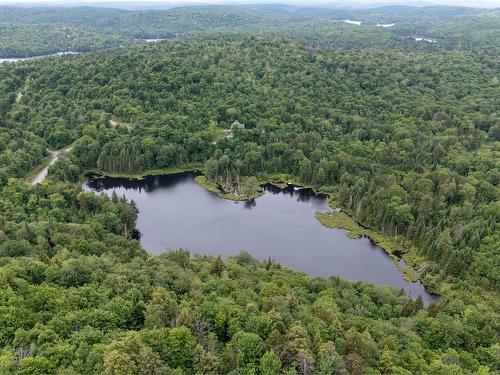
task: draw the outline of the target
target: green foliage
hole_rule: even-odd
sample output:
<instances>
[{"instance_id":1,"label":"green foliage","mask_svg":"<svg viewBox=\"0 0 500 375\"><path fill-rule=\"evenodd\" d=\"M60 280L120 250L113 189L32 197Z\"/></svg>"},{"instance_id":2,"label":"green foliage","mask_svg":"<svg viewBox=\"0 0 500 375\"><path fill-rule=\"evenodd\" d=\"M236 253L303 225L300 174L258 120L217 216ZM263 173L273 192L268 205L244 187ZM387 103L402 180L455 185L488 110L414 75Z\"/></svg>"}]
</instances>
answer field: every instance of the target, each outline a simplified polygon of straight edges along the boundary
<instances>
[{"instance_id":1,"label":"green foliage","mask_svg":"<svg viewBox=\"0 0 500 375\"><path fill-rule=\"evenodd\" d=\"M241 331L237 331L234 335L231 341L231 348L236 351L237 362L238 366L244 367L248 365L254 365L258 362L262 355L264 350L264 346L259 336L255 334Z\"/></svg>"},{"instance_id":2,"label":"green foliage","mask_svg":"<svg viewBox=\"0 0 500 375\"><path fill-rule=\"evenodd\" d=\"M130 375L143 373L150 374L160 373L161 363L159 357L153 352L151 348L147 347L142 341L139 334L135 332L130 332L123 338L112 342L107 348L104 357L104 373L111 375L125 374Z\"/></svg>"},{"instance_id":3,"label":"green foliage","mask_svg":"<svg viewBox=\"0 0 500 375\"><path fill-rule=\"evenodd\" d=\"M494 58L461 52L431 53L407 53L361 49L349 51L312 50L306 46L277 38L242 37L235 35L151 45L61 61L57 66L35 61L21 70L1 66L14 82L22 84L24 76L29 75L29 91L3 117L9 125L4 150L0 155L6 162L4 185L8 176L19 176L34 166L37 153L43 154L46 139L53 149L74 141L72 156L62 157L50 170L49 177L54 180L75 181L83 170L137 174L148 170L205 164L206 176L214 190L225 190L235 200L259 195L258 182L275 173L285 173L307 184L332 191L347 212L359 222L417 248L414 255L431 261L426 273L438 277L428 282L461 280L487 288L497 288L500 275L495 266L495 235L499 209L495 203L498 167L493 129L500 126L497 109L500 101ZM236 119L245 124L245 128L232 128L230 132L214 133L214 124L228 130ZM20 142L14 137L27 131L36 142ZM110 114L129 125L110 126ZM132 212L126 230L129 236L134 216ZM106 226L119 225L110 220Z\"/></svg>"},{"instance_id":4,"label":"green foliage","mask_svg":"<svg viewBox=\"0 0 500 375\"><path fill-rule=\"evenodd\" d=\"M62 155L58 159L53 165L49 167L49 178L56 181L64 181L75 182L79 181L81 173L81 169L80 167L74 158Z\"/></svg>"},{"instance_id":5,"label":"green foliage","mask_svg":"<svg viewBox=\"0 0 500 375\"><path fill-rule=\"evenodd\" d=\"M260 373L263 375L276 375L282 373L280 372L281 368L281 364L279 359L273 351L266 351L266 353L261 357L260 362Z\"/></svg>"},{"instance_id":6,"label":"green foliage","mask_svg":"<svg viewBox=\"0 0 500 375\"><path fill-rule=\"evenodd\" d=\"M274 35L286 36L315 45L330 48L372 48L422 50L439 50L454 49L477 50L488 53L498 50L498 12L472 8L443 6L415 7L389 6L372 9L322 9L318 8L290 9L286 6L254 5L250 7L209 6L187 7L159 10L123 10L106 8L86 7L63 8L59 7L33 8L0 7L0 57L24 57L50 54L63 51L73 51L85 52L137 43L145 39L169 39L206 33L242 32L247 34ZM417 42L411 36L421 36L437 39L438 43ZM361 26L350 25L339 21L348 19L363 21ZM391 28L375 27L378 23L395 24Z\"/></svg>"},{"instance_id":7,"label":"green foliage","mask_svg":"<svg viewBox=\"0 0 500 375\"><path fill-rule=\"evenodd\" d=\"M21 374L90 373L129 374L143 373L182 374L250 373L255 374L478 373L499 372L498 321L499 251L498 157L499 123L498 57L488 43L496 44L494 14L484 16L484 32L469 22L480 11L457 8L436 9L325 12L320 22L314 9L285 15L214 7L145 12L88 9L28 10L2 8L0 19L0 50L25 55L62 48L99 48L135 38L194 33L206 28L248 31L278 20L275 36L213 35L66 58L0 65L0 372ZM134 203L114 195L110 198L82 191L78 184L85 170L135 174L154 169L185 167L205 164L205 178L245 198L258 190L258 183L278 174L329 192L345 214L330 219L363 233L353 219L405 245L421 267L421 279L444 290L444 303L423 308L421 299L413 301L393 290L334 277L317 279L243 254L231 258L192 256L184 249L157 256L146 254L133 237L138 213ZM49 170L49 183L30 187L20 179L46 163L49 149L58 149L72 145ZM410 30L429 33L448 42L420 48L403 36ZM367 26L340 25L334 22L336 16L361 17ZM373 27L379 21L406 23L391 31ZM17 42L28 33L38 34L25 45ZM68 34L68 43L50 36ZM85 39L95 37L95 45L85 47ZM245 124L245 128L231 127L235 120ZM171 24L163 21L172 15L177 17ZM33 32L45 27L47 34Z\"/></svg>"},{"instance_id":8,"label":"green foliage","mask_svg":"<svg viewBox=\"0 0 500 375\"><path fill-rule=\"evenodd\" d=\"M175 300L170 293L169 293L163 288L157 288L152 294L150 303L146 306L145 317L145 325L155 327L170 327L175 325L178 312L178 308Z\"/></svg>"},{"instance_id":9,"label":"green foliage","mask_svg":"<svg viewBox=\"0 0 500 375\"><path fill-rule=\"evenodd\" d=\"M314 279L284 268L268 267L266 261L258 262L244 255L226 260L221 276L211 272L216 257L181 258L177 253L166 256L148 256L141 251L134 253L131 241L116 235L86 231L86 224L73 224L65 227L53 226L49 235L55 249L48 247L37 255L41 260L22 256L3 258L0 269L3 304L0 309L3 318L1 367L24 373L42 372L53 373L67 368L77 373L101 372L112 373L191 373L252 372L272 374L287 371L325 373L384 371L430 373L434 371L476 371L481 367L495 370L497 313L478 299L471 304L460 303L455 295L433 310L404 310L409 299L389 289L382 294L380 288L362 283L349 283L338 278ZM95 255L72 245L60 249L60 237L71 228L71 234L85 233L85 237L96 249L101 240L107 243L106 250ZM174 290L176 281L185 271L191 275L193 285L188 292ZM26 356L20 363L14 359L16 355ZM89 214L85 221L92 222L95 215Z\"/></svg>"}]
</instances>

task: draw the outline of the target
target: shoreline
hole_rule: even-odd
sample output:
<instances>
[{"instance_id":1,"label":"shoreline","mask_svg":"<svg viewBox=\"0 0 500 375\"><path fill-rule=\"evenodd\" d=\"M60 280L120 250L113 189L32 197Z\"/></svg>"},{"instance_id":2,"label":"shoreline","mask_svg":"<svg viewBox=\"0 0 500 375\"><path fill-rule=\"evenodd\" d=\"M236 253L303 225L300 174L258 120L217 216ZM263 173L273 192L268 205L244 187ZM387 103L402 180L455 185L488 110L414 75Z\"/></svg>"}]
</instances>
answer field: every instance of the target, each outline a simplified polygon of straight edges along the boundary
<instances>
[{"instance_id":1,"label":"shoreline","mask_svg":"<svg viewBox=\"0 0 500 375\"><path fill-rule=\"evenodd\" d=\"M94 169L88 169L83 171L83 176L93 175L95 179L96 178L104 178L108 177L113 178L124 178L134 180L140 180L144 179L149 176L163 175L167 175L188 172L198 172L203 173L204 167L191 165L189 166L175 168L163 169L158 169L148 170L137 174L133 174L116 172L109 172L101 171Z\"/></svg>"},{"instance_id":2,"label":"shoreline","mask_svg":"<svg viewBox=\"0 0 500 375\"><path fill-rule=\"evenodd\" d=\"M443 294L440 285L436 288L428 285L419 277L420 273L413 259L404 259L404 255L412 254L404 250L405 246L401 245L384 234L358 222L348 213L343 211L337 213L331 212L317 212L315 216L319 223L327 228L344 230L346 236L352 239L366 237L374 244L382 249L394 262L398 270L407 282L420 282L428 293L441 297ZM85 171L83 175L95 175L95 178L123 178L135 180L141 180L149 176L175 174L189 172L200 173L194 180L196 184L221 198L237 202L251 200L264 195L263 185L268 184L283 189L289 186L311 189L316 194L325 195L328 199L328 207L332 208L331 192L298 183L295 178L282 178L286 175L275 176L265 180L258 179L258 188L249 196L241 196L229 193L224 193L217 184L207 181L203 167L190 166L165 169L150 170L137 174L113 173L90 170ZM401 259L407 267L402 268L398 263Z\"/></svg>"}]
</instances>

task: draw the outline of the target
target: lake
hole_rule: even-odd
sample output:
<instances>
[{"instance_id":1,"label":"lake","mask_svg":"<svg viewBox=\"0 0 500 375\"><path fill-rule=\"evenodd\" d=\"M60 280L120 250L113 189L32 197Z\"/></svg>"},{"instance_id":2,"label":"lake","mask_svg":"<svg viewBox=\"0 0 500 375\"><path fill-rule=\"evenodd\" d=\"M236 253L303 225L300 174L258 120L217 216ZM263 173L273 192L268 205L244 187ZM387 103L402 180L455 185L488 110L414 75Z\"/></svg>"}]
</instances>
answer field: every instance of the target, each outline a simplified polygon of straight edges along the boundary
<instances>
[{"instance_id":1,"label":"lake","mask_svg":"<svg viewBox=\"0 0 500 375\"><path fill-rule=\"evenodd\" d=\"M392 27L396 24L394 23L381 24L377 22L376 27L380 27L387 28Z\"/></svg>"},{"instance_id":2,"label":"lake","mask_svg":"<svg viewBox=\"0 0 500 375\"><path fill-rule=\"evenodd\" d=\"M362 24L362 22L361 21L357 21L346 19L344 20L342 20L342 22L354 25L358 25L358 26Z\"/></svg>"},{"instance_id":3,"label":"lake","mask_svg":"<svg viewBox=\"0 0 500 375\"><path fill-rule=\"evenodd\" d=\"M416 41L418 42L423 41L430 43L437 43L438 41L434 39L425 37L419 37L413 36L412 38Z\"/></svg>"},{"instance_id":4,"label":"lake","mask_svg":"<svg viewBox=\"0 0 500 375\"><path fill-rule=\"evenodd\" d=\"M48 57L60 56L71 55L76 55L81 53L79 52L60 52L56 53L47 55L43 55L27 57L15 58L0 58L0 63L9 62L14 62L23 61Z\"/></svg>"},{"instance_id":5,"label":"lake","mask_svg":"<svg viewBox=\"0 0 500 375\"><path fill-rule=\"evenodd\" d=\"M166 38L154 38L150 39L143 39L141 40L147 43L152 43L164 41L169 39Z\"/></svg>"},{"instance_id":6,"label":"lake","mask_svg":"<svg viewBox=\"0 0 500 375\"><path fill-rule=\"evenodd\" d=\"M226 257L238 254L242 249L258 259L272 258L281 264L317 276L327 277L337 275L349 280L360 280L381 285L388 285L398 289L404 288L411 297L423 296L425 306L434 301L438 301L439 297L428 293L420 282L407 282L391 257L367 238L349 239L344 230L326 228L314 217L317 211L325 212L329 210L326 196L316 194L311 189L300 189L290 186L282 189L266 184L264 195L251 201L235 202L223 199L196 184L194 180L196 173L186 172L172 175L149 176L140 180L121 178L91 176L83 186L84 190L112 194L113 190L119 195L135 201L139 210L137 228L141 234L140 242L149 253L158 254L168 249L184 248L192 252ZM405 266L404 261L400 259L400 265Z\"/></svg>"}]
</instances>

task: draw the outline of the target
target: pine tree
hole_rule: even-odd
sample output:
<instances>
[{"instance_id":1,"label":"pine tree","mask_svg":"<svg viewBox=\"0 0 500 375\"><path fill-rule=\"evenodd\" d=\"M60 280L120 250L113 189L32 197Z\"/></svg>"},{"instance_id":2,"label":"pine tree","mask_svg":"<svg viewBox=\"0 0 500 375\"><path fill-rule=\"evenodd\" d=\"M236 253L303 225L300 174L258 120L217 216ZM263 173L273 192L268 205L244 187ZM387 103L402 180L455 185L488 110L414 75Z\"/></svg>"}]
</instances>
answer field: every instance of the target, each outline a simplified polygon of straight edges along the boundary
<instances>
[{"instance_id":1,"label":"pine tree","mask_svg":"<svg viewBox=\"0 0 500 375\"><path fill-rule=\"evenodd\" d=\"M220 255L216 257L212 264L210 272L220 277L225 269L225 266L223 261Z\"/></svg>"}]
</instances>

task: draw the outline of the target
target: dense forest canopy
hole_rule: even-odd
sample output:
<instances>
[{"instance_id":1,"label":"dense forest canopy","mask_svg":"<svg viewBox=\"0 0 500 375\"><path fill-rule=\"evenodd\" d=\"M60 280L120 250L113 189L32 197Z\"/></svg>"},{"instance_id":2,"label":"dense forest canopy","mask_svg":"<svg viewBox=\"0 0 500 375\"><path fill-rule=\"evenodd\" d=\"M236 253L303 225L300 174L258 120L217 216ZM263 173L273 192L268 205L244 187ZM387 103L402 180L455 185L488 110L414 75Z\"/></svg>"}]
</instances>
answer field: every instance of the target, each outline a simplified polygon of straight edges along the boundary
<instances>
[{"instance_id":1,"label":"dense forest canopy","mask_svg":"<svg viewBox=\"0 0 500 375\"><path fill-rule=\"evenodd\" d=\"M184 36L160 43L129 45L86 54L0 64L0 373L39 374L73 373L150 374L214 373L285 374L494 373L500 371L499 319L500 249L499 215L500 65L497 12L463 8L398 8L322 12L312 9L295 13L265 8L196 7L154 12L87 8L1 8L0 18L0 50L27 55L79 48L88 37L90 50L130 43L135 38ZM421 281L443 296L443 302L423 308L421 298L414 300L390 288L343 281L339 277L315 278L285 268L270 260L254 260L246 252L229 259L196 255L180 248L156 257L145 252L135 238L136 205L116 195L109 198L80 190L85 171L127 175L191 167L201 168L209 180L230 186L235 179L256 177L262 182L282 175L330 194L332 201L359 222L395 240L418 270ZM34 186L26 182L48 161L48 150L66 150L49 170L48 182ZM407 35L423 35L439 39L439 44L415 42ZM337 17L363 20L366 27L333 22ZM391 28L375 27L376 22L402 23ZM16 38L33 33L20 49ZM229 130L234 121L245 124L245 128ZM44 27L48 34L35 33Z\"/></svg>"},{"instance_id":2,"label":"dense forest canopy","mask_svg":"<svg viewBox=\"0 0 500 375\"><path fill-rule=\"evenodd\" d=\"M0 57L26 57L66 51L85 52L133 43L137 43L149 38L163 38L167 39L209 32L243 32L253 35L280 35L316 43L324 47L347 48L374 47L388 49L448 49L452 48L475 49L493 49L498 52L500 41L500 19L497 11L471 8L438 6L422 7L389 6L380 8L349 10L340 9L294 8L283 6L268 7L255 5L251 7L214 6L206 7L183 7L165 10L125 10L87 7L35 8L0 6ZM411 38L416 35L439 39L439 44L419 43ZM362 21L362 26L351 25L341 22L347 19ZM394 24L392 28L376 27L377 24ZM480 46L471 41L481 41Z\"/></svg>"}]
</instances>

